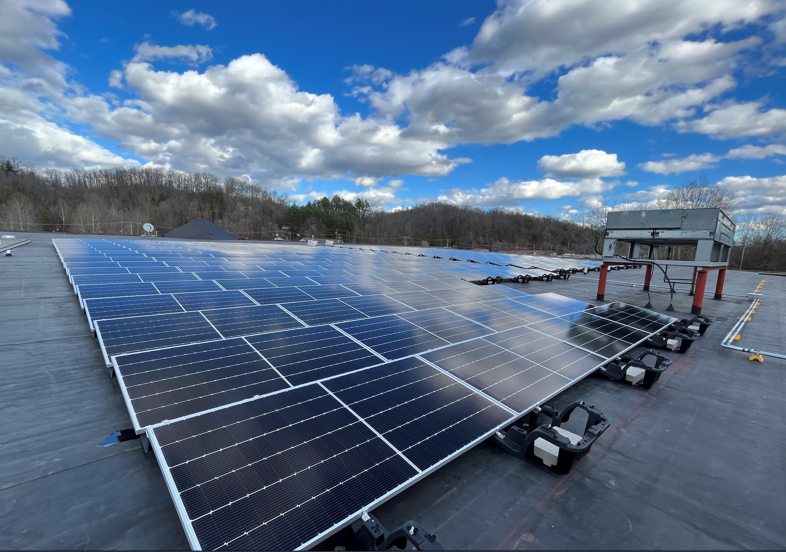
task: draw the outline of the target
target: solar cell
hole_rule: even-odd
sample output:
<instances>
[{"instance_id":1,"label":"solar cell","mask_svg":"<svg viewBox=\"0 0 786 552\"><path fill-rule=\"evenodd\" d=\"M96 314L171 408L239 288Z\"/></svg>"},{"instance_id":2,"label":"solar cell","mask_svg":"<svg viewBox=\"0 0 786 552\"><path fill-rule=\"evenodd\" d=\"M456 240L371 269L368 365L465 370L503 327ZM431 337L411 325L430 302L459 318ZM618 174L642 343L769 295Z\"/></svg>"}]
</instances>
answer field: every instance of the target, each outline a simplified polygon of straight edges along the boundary
<instances>
[{"instance_id":1,"label":"solar cell","mask_svg":"<svg viewBox=\"0 0 786 552\"><path fill-rule=\"evenodd\" d=\"M149 266L146 264L140 265L127 267L128 271L132 273L178 273L181 271L176 267L171 267L162 265L158 266Z\"/></svg>"},{"instance_id":2,"label":"solar cell","mask_svg":"<svg viewBox=\"0 0 786 552\"><path fill-rule=\"evenodd\" d=\"M308 302L289 303L284 306L286 310L310 326L324 324L328 324L357 319L366 318L365 314L342 302L338 299L327 299Z\"/></svg>"},{"instance_id":3,"label":"solar cell","mask_svg":"<svg viewBox=\"0 0 786 552\"><path fill-rule=\"evenodd\" d=\"M299 385L381 363L382 359L331 326L318 326L264 335L247 337L248 342L289 381L294 385Z\"/></svg>"},{"instance_id":4,"label":"solar cell","mask_svg":"<svg viewBox=\"0 0 786 552\"><path fill-rule=\"evenodd\" d=\"M216 291L213 292L179 293L174 296L177 301L181 304L186 311L192 311L235 307L252 306L256 304L240 291Z\"/></svg>"},{"instance_id":5,"label":"solar cell","mask_svg":"<svg viewBox=\"0 0 786 552\"><path fill-rule=\"evenodd\" d=\"M449 376L415 357L398 361L326 381L322 384L410 460L421 470L427 469L513 418L511 413Z\"/></svg>"},{"instance_id":6,"label":"solar cell","mask_svg":"<svg viewBox=\"0 0 786 552\"><path fill-rule=\"evenodd\" d=\"M522 297L512 297L513 300L520 303L557 316L563 315L584 310L590 305L580 301L569 300L563 301L555 301L540 295L530 295Z\"/></svg>"},{"instance_id":7,"label":"solar cell","mask_svg":"<svg viewBox=\"0 0 786 552\"><path fill-rule=\"evenodd\" d=\"M184 515L185 522L192 530L192 548L202 548L290 550L310 544L322 533L344 520L358 515L362 509L415 475L417 471L378 436L323 389L315 385L288 391L156 428L151 431L151 440L175 489L174 496Z\"/></svg>"},{"instance_id":8,"label":"solar cell","mask_svg":"<svg viewBox=\"0 0 786 552\"><path fill-rule=\"evenodd\" d=\"M216 339L222 337L199 312L187 312L183 313L157 315L111 320L103 320L95 323L96 332L101 344L107 366L111 366L110 361L111 356L119 354L140 351Z\"/></svg>"},{"instance_id":9,"label":"solar cell","mask_svg":"<svg viewBox=\"0 0 786 552\"><path fill-rule=\"evenodd\" d=\"M114 368L129 403L130 410L137 432L148 426L280 390L290 386L243 338L222 340L118 356L114 357Z\"/></svg>"},{"instance_id":10,"label":"solar cell","mask_svg":"<svg viewBox=\"0 0 786 552\"><path fill-rule=\"evenodd\" d=\"M259 306L212 310L206 311L202 313L219 332L225 337L233 337L300 327L303 325L276 305Z\"/></svg>"}]
</instances>

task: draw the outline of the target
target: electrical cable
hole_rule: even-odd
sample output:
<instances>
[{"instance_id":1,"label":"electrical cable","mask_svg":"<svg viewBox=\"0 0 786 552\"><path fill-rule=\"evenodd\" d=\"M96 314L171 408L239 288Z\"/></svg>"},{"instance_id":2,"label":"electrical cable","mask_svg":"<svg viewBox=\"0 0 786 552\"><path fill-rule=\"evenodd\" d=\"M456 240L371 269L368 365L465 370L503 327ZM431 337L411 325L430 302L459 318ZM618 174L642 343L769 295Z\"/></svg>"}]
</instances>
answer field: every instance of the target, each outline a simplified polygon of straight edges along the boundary
<instances>
[{"instance_id":1,"label":"electrical cable","mask_svg":"<svg viewBox=\"0 0 786 552\"><path fill-rule=\"evenodd\" d=\"M637 264L645 264L654 265L662 271L664 275L664 281L666 281L669 286L670 292L670 304L667 310L673 311L674 284L671 281L667 273L660 264L650 259L631 259L615 253L614 257L618 257L624 260ZM603 255L597 248L599 241L601 235L605 235L606 227L604 226L603 230L597 235L594 247L596 253L603 259ZM648 304L651 309L651 298L649 289L647 289L648 299Z\"/></svg>"}]
</instances>

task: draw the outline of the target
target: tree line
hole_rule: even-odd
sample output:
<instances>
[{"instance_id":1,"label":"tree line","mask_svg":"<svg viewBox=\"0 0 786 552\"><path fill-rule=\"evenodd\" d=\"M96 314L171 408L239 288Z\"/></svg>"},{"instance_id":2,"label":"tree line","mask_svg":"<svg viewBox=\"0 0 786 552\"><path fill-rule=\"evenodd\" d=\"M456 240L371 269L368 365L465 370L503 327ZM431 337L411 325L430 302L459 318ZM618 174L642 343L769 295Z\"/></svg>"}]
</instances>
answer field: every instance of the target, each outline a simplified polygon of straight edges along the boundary
<instances>
[{"instance_id":1,"label":"tree line","mask_svg":"<svg viewBox=\"0 0 786 552\"><path fill-rule=\"evenodd\" d=\"M369 244L438 246L499 251L532 251L549 254L594 255L602 243L606 213L610 210L721 207L737 221L737 246L732 250L731 267L752 270L786 270L786 223L781 215L734 215L738 204L731 191L709 184L706 179L685 183L654 204L599 205L574 215L570 220L498 209L484 209L433 202L391 212L374 207L361 198L351 202L336 196L297 205L285 195L269 191L236 178L221 178L208 173L187 173L157 168L75 169L69 170L39 169L0 155L0 229L11 231L44 231L92 234L141 235L144 222L153 223L160 235L200 217L207 218L239 238L299 240L314 237ZM675 254L690 255L689 251Z\"/></svg>"}]
</instances>

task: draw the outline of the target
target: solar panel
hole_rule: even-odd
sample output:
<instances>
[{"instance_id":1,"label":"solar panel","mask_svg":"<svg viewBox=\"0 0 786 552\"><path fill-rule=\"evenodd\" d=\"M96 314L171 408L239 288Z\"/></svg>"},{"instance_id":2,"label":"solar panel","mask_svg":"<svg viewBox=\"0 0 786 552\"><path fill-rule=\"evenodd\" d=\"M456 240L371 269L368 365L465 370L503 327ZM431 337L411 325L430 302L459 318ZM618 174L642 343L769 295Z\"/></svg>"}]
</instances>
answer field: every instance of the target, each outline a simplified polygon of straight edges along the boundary
<instances>
[{"instance_id":1,"label":"solar panel","mask_svg":"<svg viewBox=\"0 0 786 552\"><path fill-rule=\"evenodd\" d=\"M106 319L122 318L157 314L183 312L185 311L171 295L150 295L138 297L115 297L99 299L88 299L84 301L86 311L91 329L96 321Z\"/></svg>"},{"instance_id":2,"label":"solar panel","mask_svg":"<svg viewBox=\"0 0 786 552\"><path fill-rule=\"evenodd\" d=\"M299 385L378 364L385 361L331 326L318 326L264 335L247 337L248 342L293 385Z\"/></svg>"},{"instance_id":3,"label":"solar panel","mask_svg":"<svg viewBox=\"0 0 786 552\"><path fill-rule=\"evenodd\" d=\"M213 281L204 281L196 280L194 281L187 281L181 282L177 281L157 282L153 285L163 294L214 291L221 291L221 288Z\"/></svg>"},{"instance_id":4,"label":"solar panel","mask_svg":"<svg viewBox=\"0 0 786 552\"><path fill-rule=\"evenodd\" d=\"M124 273L126 274L106 275L90 275L74 276L72 279L74 286L98 284L131 283L138 283L142 281L136 274Z\"/></svg>"},{"instance_id":5,"label":"solar panel","mask_svg":"<svg viewBox=\"0 0 786 552\"><path fill-rule=\"evenodd\" d=\"M345 297L340 300L369 317L379 316L407 312L413 312L412 308L397 301L394 298L383 295L372 295L368 296Z\"/></svg>"},{"instance_id":6,"label":"solar panel","mask_svg":"<svg viewBox=\"0 0 786 552\"><path fill-rule=\"evenodd\" d=\"M243 339L229 339L113 357L114 367L127 399L134 426L138 432L148 426L269 393L291 387L277 371L266 362L257 351Z\"/></svg>"},{"instance_id":7,"label":"solar panel","mask_svg":"<svg viewBox=\"0 0 786 552\"><path fill-rule=\"evenodd\" d=\"M398 293L393 297L398 301L407 305L417 310L438 307L449 306L451 303L438 298L426 292L408 292L406 293Z\"/></svg>"},{"instance_id":8,"label":"solar panel","mask_svg":"<svg viewBox=\"0 0 786 552\"><path fill-rule=\"evenodd\" d=\"M213 292L179 293L174 296L177 301L181 304L186 311L193 311L234 307L251 306L256 305L251 299L240 291L217 291Z\"/></svg>"},{"instance_id":9,"label":"solar panel","mask_svg":"<svg viewBox=\"0 0 786 552\"><path fill-rule=\"evenodd\" d=\"M314 286L319 284L306 277L266 277L266 279L277 287Z\"/></svg>"},{"instance_id":10,"label":"solar panel","mask_svg":"<svg viewBox=\"0 0 786 552\"><path fill-rule=\"evenodd\" d=\"M323 385L420 469L425 471L512 418L511 413L454 379L417 358L409 358L326 381Z\"/></svg>"},{"instance_id":11,"label":"solar panel","mask_svg":"<svg viewBox=\"0 0 786 552\"><path fill-rule=\"evenodd\" d=\"M274 288L274 285L264 278L255 278L243 279L237 278L239 279L233 279L227 280L219 279L215 280L226 290L245 290L261 288Z\"/></svg>"},{"instance_id":12,"label":"solar panel","mask_svg":"<svg viewBox=\"0 0 786 552\"><path fill-rule=\"evenodd\" d=\"M235 337L286 329L302 327L302 324L276 305L259 306L213 310L206 311L202 313L213 326L217 330L225 337Z\"/></svg>"},{"instance_id":13,"label":"solar panel","mask_svg":"<svg viewBox=\"0 0 786 552\"><path fill-rule=\"evenodd\" d=\"M254 289L246 290L246 294L261 305L265 304L286 303L300 301L309 301L313 299L311 296L297 288L284 288Z\"/></svg>"},{"instance_id":14,"label":"solar panel","mask_svg":"<svg viewBox=\"0 0 786 552\"><path fill-rule=\"evenodd\" d=\"M359 294L341 285L321 285L317 286L312 286L304 287L302 290L315 299L345 298L352 297L358 297Z\"/></svg>"},{"instance_id":15,"label":"solar panel","mask_svg":"<svg viewBox=\"0 0 786 552\"><path fill-rule=\"evenodd\" d=\"M563 341L580 347L609 359L617 357L637 344L647 339L652 334L586 313L580 313L551 319L534 324L533 327L546 334L551 335Z\"/></svg>"},{"instance_id":16,"label":"solar panel","mask_svg":"<svg viewBox=\"0 0 786 552\"><path fill-rule=\"evenodd\" d=\"M145 282L152 282L156 283L160 282L179 281L199 281L195 274L191 273L182 273L179 272L175 273L138 273L139 278Z\"/></svg>"},{"instance_id":17,"label":"solar panel","mask_svg":"<svg viewBox=\"0 0 786 552\"><path fill-rule=\"evenodd\" d=\"M319 535L345 520L358 516L361 510L416 475L417 471L398 453L326 391L317 385L311 385L155 428L149 434L187 529L192 549L246 549L289 550L314 544Z\"/></svg>"},{"instance_id":18,"label":"solar panel","mask_svg":"<svg viewBox=\"0 0 786 552\"><path fill-rule=\"evenodd\" d=\"M651 332L656 332L664 327L673 323L678 319L622 303L612 303L587 310L588 313L646 331Z\"/></svg>"},{"instance_id":19,"label":"solar panel","mask_svg":"<svg viewBox=\"0 0 786 552\"><path fill-rule=\"evenodd\" d=\"M124 284L102 284L82 285L78 286L78 293L81 300L96 298L150 295L158 294L159 292L152 283L126 283Z\"/></svg>"},{"instance_id":20,"label":"solar panel","mask_svg":"<svg viewBox=\"0 0 786 552\"><path fill-rule=\"evenodd\" d=\"M444 309L431 309L417 312L400 314L399 317L451 343L455 343L489 334L492 331L466 318Z\"/></svg>"},{"instance_id":21,"label":"solar panel","mask_svg":"<svg viewBox=\"0 0 786 552\"><path fill-rule=\"evenodd\" d=\"M450 342L430 332L396 316L386 316L338 324L337 327L387 359L392 360L397 359L449 345Z\"/></svg>"},{"instance_id":22,"label":"solar panel","mask_svg":"<svg viewBox=\"0 0 786 552\"><path fill-rule=\"evenodd\" d=\"M100 341L107 366L111 365L110 360L111 356L119 354L211 340L222 337L199 312L186 312L184 313L156 315L112 320L102 320L95 323L96 333Z\"/></svg>"},{"instance_id":23,"label":"solar panel","mask_svg":"<svg viewBox=\"0 0 786 552\"><path fill-rule=\"evenodd\" d=\"M366 315L347 304L337 299L322 300L307 302L289 303L284 306L286 310L310 326L324 324L328 324L357 319L366 318Z\"/></svg>"}]
</instances>

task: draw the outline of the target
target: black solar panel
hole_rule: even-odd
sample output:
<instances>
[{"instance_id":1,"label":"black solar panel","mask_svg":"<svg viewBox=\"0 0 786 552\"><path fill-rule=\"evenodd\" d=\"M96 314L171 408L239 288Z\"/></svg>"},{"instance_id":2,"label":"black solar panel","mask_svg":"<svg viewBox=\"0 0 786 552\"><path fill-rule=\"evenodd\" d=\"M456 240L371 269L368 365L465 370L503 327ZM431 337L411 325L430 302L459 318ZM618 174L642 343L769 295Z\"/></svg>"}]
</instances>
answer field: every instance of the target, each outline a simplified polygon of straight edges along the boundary
<instances>
[{"instance_id":1,"label":"black solar panel","mask_svg":"<svg viewBox=\"0 0 786 552\"><path fill-rule=\"evenodd\" d=\"M322 384L423 471L429 468L511 419L512 414L461 383L417 358L409 358L327 381Z\"/></svg>"},{"instance_id":2,"label":"black solar panel","mask_svg":"<svg viewBox=\"0 0 786 552\"><path fill-rule=\"evenodd\" d=\"M555 318L534 324L533 327L544 333L566 342L580 347L609 359L616 357L649 337L650 333L646 332L611 321L584 313Z\"/></svg>"},{"instance_id":3,"label":"black solar panel","mask_svg":"<svg viewBox=\"0 0 786 552\"><path fill-rule=\"evenodd\" d=\"M114 357L114 366L128 398L136 430L152 425L283 389L290 386L244 339L228 339Z\"/></svg>"},{"instance_id":4,"label":"black solar panel","mask_svg":"<svg viewBox=\"0 0 786 552\"><path fill-rule=\"evenodd\" d=\"M400 314L399 317L451 343L455 343L471 339L492 333L490 330L466 318L444 309L431 309L429 310Z\"/></svg>"},{"instance_id":5,"label":"black solar panel","mask_svg":"<svg viewBox=\"0 0 786 552\"><path fill-rule=\"evenodd\" d=\"M397 316L385 316L350 322L345 322L336 326L387 359L392 360L448 345L451 343L428 331L402 319Z\"/></svg>"},{"instance_id":6,"label":"black solar panel","mask_svg":"<svg viewBox=\"0 0 786 552\"><path fill-rule=\"evenodd\" d=\"M378 364L384 361L331 326L320 326L258 336L251 336L246 339L289 381L295 386Z\"/></svg>"},{"instance_id":7,"label":"black solar panel","mask_svg":"<svg viewBox=\"0 0 786 552\"><path fill-rule=\"evenodd\" d=\"M370 429L319 386L307 386L160 427L152 431L152 441L158 448L176 489L176 496L195 538L191 545L202 549L271 550L290 550L312 544L316 537L342 521L357 515L365 507L417 474L415 469Z\"/></svg>"}]
</instances>

